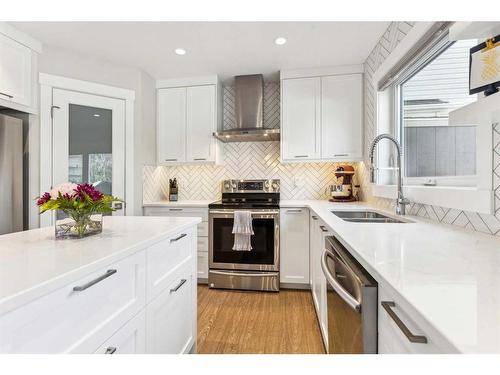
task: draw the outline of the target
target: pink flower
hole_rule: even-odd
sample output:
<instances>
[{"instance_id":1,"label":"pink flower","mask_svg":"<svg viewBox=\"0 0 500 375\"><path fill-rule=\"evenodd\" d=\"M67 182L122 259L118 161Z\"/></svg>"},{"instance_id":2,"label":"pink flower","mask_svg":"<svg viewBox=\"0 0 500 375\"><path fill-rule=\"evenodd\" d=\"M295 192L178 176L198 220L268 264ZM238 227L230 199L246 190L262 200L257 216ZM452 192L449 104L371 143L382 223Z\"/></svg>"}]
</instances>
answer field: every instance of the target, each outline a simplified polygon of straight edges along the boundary
<instances>
[{"instance_id":1,"label":"pink flower","mask_svg":"<svg viewBox=\"0 0 500 375\"><path fill-rule=\"evenodd\" d=\"M67 182L69 183L64 183L56 186L50 191L50 195L51 199L57 199L59 195L59 193L63 196L68 198L72 198L76 193L76 190L78 186L77 184L71 183Z\"/></svg>"}]
</instances>

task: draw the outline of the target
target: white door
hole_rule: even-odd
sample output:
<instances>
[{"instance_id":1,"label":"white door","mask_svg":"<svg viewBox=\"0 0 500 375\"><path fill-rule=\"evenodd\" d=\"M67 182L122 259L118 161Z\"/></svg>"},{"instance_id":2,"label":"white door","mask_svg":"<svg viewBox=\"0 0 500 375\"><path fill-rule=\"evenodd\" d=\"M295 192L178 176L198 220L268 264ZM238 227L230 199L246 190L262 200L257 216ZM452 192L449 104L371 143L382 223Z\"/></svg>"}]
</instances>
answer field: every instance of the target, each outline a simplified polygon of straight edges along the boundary
<instances>
[{"instance_id":1,"label":"white door","mask_svg":"<svg viewBox=\"0 0 500 375\"><path fill-rule=\"evenodd\" d=\"M0 34L0 99L9 100L20 104L27 105L31 105L31 50L23 45L7 37Z\"/></svg>"},{"instance_id":2,"label":"white door","mask_svg":"<svg viewBox=\"0 0 500 375\"><path fill-rule=\"evenodd\" d=\"M362 74L351 74L323 77L321 79L321 157L324 159L341 159L345 158L349 159L362 157Z\"/></svg>"},{"instance_id":3,"label":"white door","mask_svg":"<svg viewBox=\"0 0 500 375\"><path fill-rule=\"evenodd\" d=\"M180 162L185 162L186 158L186 88L171 88L158 90L158 124L157 131L158 141L158 164L164 164Z\"/></svg>"},{"instance_id":4,"label":"white door","mask_svg":"<svg viewBox=\"0 0 500 375\"><path fill-rule=\"evenodd\" d=\"M314 77L312 78L288 79L282 80L282 140L283 160L300 160L315 159L319 158L319 134L320 106L320 78Z\"/></svg>"},{"instance_id":5,"label":"white door","mask_svg":"<svg viewBox=\"0 0 500 375\"><path fill-rule=\"evenodd\" d=\"M53 89L53 186L63 182L86 183L93 183L101 192L126 199L125 184L125 104L124 100L60 89ZM124 209L118 209L112 215L124 215Z\"/></svg>"},{"instance_id":6,"label":"white door","mask_svg":"<svg viewBox=\"0 0 500 375\"><path fill-rule=\"evenodd\" d=\"M205 86L196 86L187 88L186 104L187 110L187 161L202 162L215 160L215 155L214 138L212 134L215 130L215 85L207 85Z\"/></svg>"}]
</instances>

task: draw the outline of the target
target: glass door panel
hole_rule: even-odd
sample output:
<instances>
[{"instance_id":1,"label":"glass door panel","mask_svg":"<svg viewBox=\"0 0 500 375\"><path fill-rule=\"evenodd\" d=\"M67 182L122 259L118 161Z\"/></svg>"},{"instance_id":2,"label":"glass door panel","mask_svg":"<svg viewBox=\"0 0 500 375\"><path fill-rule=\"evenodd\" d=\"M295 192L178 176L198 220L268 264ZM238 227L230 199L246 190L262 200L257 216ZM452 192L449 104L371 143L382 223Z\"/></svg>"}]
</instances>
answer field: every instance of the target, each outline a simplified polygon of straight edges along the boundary
<instances>
[{"instance_id":1,"label":"glass door panel","mask_svg":"<svg viewBox=\"0 0 500 375\"><path fill-rule=\"evenodd\" d=\"M98 190L105 194L112 194L112 110L74 104L69 104L69 164L68 177L70 182L94 184Z\"/></svg>"},{"instance_id":2,"label":"glass door panel","mask_svg":"<svg viewBox=\"0 0 500 375\"><path fill-rule=\"evenodd\" d=\"M53 89L53 162L53 171L52 182L53 186L64 182L85 183L94 184L98 190L106 194L110 194L126 200L125 189L125 104L123 100L67 90ZM124 215L125 208L123 204L117 204L112 215Z\"/></svg>"}]
</instances>

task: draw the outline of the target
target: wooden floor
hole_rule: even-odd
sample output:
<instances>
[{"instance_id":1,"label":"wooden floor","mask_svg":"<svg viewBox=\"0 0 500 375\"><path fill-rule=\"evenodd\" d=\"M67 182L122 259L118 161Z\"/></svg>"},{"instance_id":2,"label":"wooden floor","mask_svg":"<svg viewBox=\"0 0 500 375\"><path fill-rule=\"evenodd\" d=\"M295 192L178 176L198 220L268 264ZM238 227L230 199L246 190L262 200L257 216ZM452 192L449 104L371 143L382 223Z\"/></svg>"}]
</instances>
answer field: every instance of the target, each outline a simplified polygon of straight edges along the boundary
<instances>
[{"instance_id":1,"label":"wooden floor","mask_svg":"<svg viewBox=\"0 0 500 375\"><path fill-rule=\"evenodd\" d=\"M209 289L205 286L198 286L198 331L197 352L201 354L244 353L298 353L324 353L324 350L310 291L282 290L278 293L239 291L232 291Z\"/></svg>"}]
</instances>

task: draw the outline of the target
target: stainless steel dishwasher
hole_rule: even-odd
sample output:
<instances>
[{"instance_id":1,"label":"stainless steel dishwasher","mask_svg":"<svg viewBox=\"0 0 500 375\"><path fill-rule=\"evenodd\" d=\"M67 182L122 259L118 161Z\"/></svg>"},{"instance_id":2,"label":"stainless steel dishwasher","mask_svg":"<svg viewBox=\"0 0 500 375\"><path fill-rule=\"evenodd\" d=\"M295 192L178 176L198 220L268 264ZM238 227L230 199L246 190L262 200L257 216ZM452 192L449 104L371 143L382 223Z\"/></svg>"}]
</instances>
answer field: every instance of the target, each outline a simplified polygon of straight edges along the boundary
<instances>
[{"instance_id":1,"label":"stainless steel dishwasher","mask_svg":"<svg viewBox=\"0 0 500 375\"><path fill-rule=\"evenodd\" d=\"M328 331L328 354L377 353L377 283L334 236L326 238L324 251L321 260L322 269L327 281L327 309Z\"/></svg>"}]
</instances>

